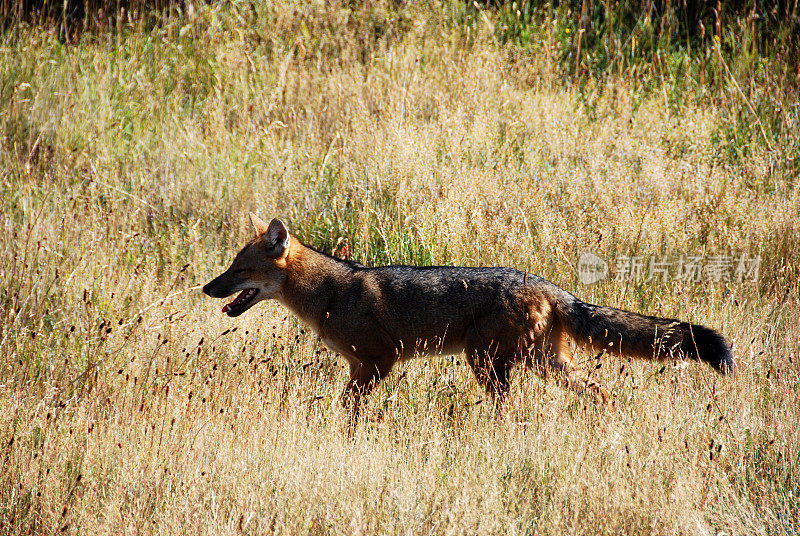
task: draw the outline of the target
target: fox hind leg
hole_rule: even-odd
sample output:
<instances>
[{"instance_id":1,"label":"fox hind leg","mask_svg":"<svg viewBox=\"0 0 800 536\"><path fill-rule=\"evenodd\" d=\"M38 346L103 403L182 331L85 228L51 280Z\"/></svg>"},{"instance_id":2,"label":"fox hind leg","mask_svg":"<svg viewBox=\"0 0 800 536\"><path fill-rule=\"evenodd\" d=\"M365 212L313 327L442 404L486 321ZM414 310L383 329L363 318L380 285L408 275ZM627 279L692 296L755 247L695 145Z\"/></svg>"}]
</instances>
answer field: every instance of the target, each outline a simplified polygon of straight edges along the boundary
<instances>
[{"instance_id":1,"label":"fox hind leg","mask_svg":"<svg viewBox=\"0 0 800 536\"><path fill-rule=\"evenodd\" d=\"M603 406L607 404L609 397L608 391L597 382L591 379L590 374L576 366L564 331L555 326L539 344L534 344L532 350L528 353L533 354L533 358L526 359L526 364L536 370L542 378L546 379L553 373L563 386L584 395L588 395Z\"/></svg>"}]
</instances>

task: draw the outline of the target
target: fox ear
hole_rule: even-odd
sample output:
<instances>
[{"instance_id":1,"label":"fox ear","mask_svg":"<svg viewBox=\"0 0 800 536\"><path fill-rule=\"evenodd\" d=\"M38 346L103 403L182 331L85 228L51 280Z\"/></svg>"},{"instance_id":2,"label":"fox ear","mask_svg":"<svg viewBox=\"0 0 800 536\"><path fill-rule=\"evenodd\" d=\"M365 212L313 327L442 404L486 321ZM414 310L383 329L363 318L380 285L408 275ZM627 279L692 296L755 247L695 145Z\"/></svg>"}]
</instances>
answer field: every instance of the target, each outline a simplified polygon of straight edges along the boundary
<instances>
[{"instance_id":1,"label":"fox ear","mask_svg":"<svg viewBox=\"0 0 800 536\"><path fill-rule=\"evenodd\" d=\"M288 229L282 221L278 219L273 219L270 223L266 232L266 241L270 246L270 247L275 249L278 254L282 253L284 249L289 248L290 240Z\"/></svg>"},{"instance_id":2,"label":"fox ear","mask_svg":"<svg viewBox=\"0 0 800 536\"><path fill-rule=\"evenodd\" d=\"M254 213L250 211L249 216L252 225L257 236L261 236L268 231L268 227L266 223Z\"/></svg>"}]
</instances>

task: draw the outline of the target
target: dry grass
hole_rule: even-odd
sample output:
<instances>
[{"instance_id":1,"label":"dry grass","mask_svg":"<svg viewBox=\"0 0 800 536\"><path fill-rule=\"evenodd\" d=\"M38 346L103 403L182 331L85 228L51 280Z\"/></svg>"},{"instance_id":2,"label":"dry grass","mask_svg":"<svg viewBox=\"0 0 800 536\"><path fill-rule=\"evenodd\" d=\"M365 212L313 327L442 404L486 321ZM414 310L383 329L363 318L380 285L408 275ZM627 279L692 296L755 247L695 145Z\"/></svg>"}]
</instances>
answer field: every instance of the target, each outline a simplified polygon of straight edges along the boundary
<instances>
[{"instance_id":1,"label":"dry grass","mask_svg":"<svg viewBox=\"0 0 800 536\"><path fill-rule=\"evenodd\" d=\"M777 153L752 142L735 165L721 157L715 140L736 98L719 105L688 103L676 114L658 93L643 96L623 77L586 92L560 82L547 49L525 55L495 43L486 29L463 40L445 7L431 13L415 6L401 17L383 7L301 14L232 5L222 9L207 8L164 30L89 37L67 49L50 33L35 28L3 43L0 178L2 203L0 245L0 534L138 534L428 534L791 534L800 531L799 365L800 190L792 177L775 176ZM739 373L728 380L704 366L674 367L604 358L597 374L613 393L614 407L603 413L559 387L518 373L507 413L499 422L489 418L480 392L460 356L422 359L401 366L371 397L355 437L348 437L338 396L345 377L344 364L276 303L260 305L239 319L229 319L196 288L224 268L248 234L246 211L284 218L307 243L329 250L340 236L348 237L359 261L515 266L547 277L585 300L712 325L733 341ZM580 285L574 264L584 250L612 259L620 255L761 255L760 281L693 285L674 281Z\"/></svg>"}]
</instances>

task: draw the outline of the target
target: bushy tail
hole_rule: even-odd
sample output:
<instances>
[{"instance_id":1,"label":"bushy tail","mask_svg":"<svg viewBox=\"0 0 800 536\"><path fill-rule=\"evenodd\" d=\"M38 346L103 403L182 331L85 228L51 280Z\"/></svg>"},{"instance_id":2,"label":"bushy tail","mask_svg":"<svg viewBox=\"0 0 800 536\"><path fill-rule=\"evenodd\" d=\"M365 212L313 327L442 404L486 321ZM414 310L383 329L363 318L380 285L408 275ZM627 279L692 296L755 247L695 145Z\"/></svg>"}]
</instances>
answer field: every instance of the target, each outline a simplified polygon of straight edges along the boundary
<instances>
[{"instance_id":1,"label":"bushy tail","mask_svg":"<svg viewBox=\"0 0 800 536\"><path fill-rule=\"evenodd\" d=\"M615 354L655 360L667 359L681 355L691 359L705 361L722 374L733 373L735 366L730 348L724 337L708 327L675 320L642 315L623 310L584 303L573 296L569 295L558 300L559 316L567 332L578 344L588 346L597 351L604 350Z\"/></svg>"}]
</instances>

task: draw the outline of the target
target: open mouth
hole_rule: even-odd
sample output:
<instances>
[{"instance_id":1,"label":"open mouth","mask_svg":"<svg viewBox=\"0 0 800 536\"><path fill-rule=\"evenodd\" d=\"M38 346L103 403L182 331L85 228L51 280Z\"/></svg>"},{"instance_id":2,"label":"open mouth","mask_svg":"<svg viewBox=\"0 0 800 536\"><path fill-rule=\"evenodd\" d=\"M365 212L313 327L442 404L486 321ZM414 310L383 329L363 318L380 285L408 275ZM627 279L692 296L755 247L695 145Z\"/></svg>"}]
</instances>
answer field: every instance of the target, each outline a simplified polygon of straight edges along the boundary
<instances>
[{"instance_id":1,"label":"open mouth","mask_svg":"<svg viewBox=\"0 0 800 536\"><path fill-rule=\"evenodd\" d=\"M221 311L231 317L235 317L240 315L252 305L253 300L258 294L258 289L252 288L243 291L236 297L234 301L225 305Z\"/></svg>"}]
</instances>

